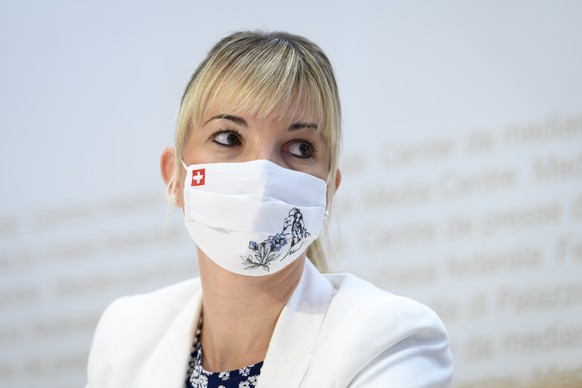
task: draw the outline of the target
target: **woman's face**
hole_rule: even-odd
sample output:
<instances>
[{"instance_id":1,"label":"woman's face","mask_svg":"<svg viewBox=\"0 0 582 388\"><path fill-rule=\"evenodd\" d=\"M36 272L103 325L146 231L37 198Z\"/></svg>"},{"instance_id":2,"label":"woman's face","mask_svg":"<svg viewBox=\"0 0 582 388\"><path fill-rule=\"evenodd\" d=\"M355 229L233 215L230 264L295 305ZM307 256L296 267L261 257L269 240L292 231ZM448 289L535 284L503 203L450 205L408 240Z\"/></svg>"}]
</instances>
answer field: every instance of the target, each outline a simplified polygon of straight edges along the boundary
<instances>
[{"instance_id":1,"label":"woman's face","mask_svg":"<svg viewBox=\"0 0 582 388\"><path fill-rule=\"evenodd\" d=\"M202 127L193 130L188 140L182 157L187 165L204 163L227 162L243 162L261 159L268 160L282 167L307 173L323 180L327 179L329 168L329 158L327 145L318 128L318 123L304 118L301 110L297 109L293 115L283 115L261 119L254 116L242 115L234 111L217 112L204 118Z\"/></svg>"}]
</instances>

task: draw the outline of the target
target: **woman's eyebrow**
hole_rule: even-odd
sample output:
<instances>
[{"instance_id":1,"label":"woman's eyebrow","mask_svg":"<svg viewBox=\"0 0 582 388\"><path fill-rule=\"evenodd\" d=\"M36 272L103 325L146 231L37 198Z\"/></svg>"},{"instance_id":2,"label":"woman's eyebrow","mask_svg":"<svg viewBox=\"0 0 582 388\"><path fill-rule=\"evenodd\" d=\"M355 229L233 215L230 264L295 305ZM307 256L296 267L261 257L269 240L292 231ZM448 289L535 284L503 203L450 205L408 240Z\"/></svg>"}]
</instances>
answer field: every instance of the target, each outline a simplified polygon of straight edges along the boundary
<instances>
[{"instance_id":1,"label":"woman's eyebrow","mask_svg":"<svg viewBox=\"0 0 582 388\"><path fill-rule=\"evenodd\" d=\"M317 124L309 122L299 122L292 124L289 128L289 130L296 130L305 128L309 128L316 129L318 128Z\"/></svg>"},{"instance_id":2,"label":"woman's eyebrow","mask_svg":"<svg viewBox=\"0 0 582 388\"><path fill-rule=\"evenodd\" d=\"M212 117L204 123L204 125L208 124L210 121L218 119L223 119L231 121L236 124L247 127L248 125L246 121L241 117L227 114L220 114Z\"/></svg>"}]
</instances>

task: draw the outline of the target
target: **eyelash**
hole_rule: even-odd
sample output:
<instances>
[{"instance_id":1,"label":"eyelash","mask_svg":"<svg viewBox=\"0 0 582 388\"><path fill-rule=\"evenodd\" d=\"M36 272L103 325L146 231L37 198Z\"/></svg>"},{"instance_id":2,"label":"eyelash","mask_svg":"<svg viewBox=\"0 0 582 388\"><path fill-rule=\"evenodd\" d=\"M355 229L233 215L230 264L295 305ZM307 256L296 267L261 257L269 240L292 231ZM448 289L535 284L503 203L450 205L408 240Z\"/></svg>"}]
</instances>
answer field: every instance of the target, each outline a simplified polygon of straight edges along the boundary
<instances>
[{"instance_id":1,"label":"eyelash","mask_svg":"<svg viewBox=\"0 0 582 388\"><path fill-rule=\"evenodd\" d=\"M311 141L305 138L301 138L293 140L291 144L305 143L308 144L311 150L311 155L309 158L313 157L317 154L318 150L317 146ZM299 157L298 155L298 157L303 159L307 159L308 158Z\"/></svg>"},{"instance_id":2,"label":"eyelash","mask_svg":"<svg viewBox=\"0 0 582 388\"><path fill-rule=\"evenodd\" d=\"M215 143L220 146L228 147L227 146L227 145L221 143L217 141L216 142L216 137L221 134L223 134L234 133L237 137L239 141L241 136L238 130L237 130L233 128L227 128L219 130L218 130L211 134L210 139Z\"/></svg>"}]
</instances>

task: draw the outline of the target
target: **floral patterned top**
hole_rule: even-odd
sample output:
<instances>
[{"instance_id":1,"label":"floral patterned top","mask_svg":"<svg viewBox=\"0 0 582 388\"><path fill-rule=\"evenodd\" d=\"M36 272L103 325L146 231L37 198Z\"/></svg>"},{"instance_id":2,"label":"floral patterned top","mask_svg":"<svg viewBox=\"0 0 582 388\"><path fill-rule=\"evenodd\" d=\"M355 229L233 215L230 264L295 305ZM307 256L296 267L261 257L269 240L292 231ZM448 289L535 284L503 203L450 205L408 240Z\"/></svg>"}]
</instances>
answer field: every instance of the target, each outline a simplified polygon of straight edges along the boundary
<instances>
[{"instance_id":1,"label":"floral patterned top","mask_svg":"<svg viewBox=\"0 0 582 388\"><path fill-rule=\"evenodd\" d=\"M256 386L263 362L262 362L232 371L222 372L209 372L203 369L202 364L202 351L201 346L195 345L191 355L191 359L189 365L186 384L186 388L251 388Z\"/></svg>"}]
</instances>

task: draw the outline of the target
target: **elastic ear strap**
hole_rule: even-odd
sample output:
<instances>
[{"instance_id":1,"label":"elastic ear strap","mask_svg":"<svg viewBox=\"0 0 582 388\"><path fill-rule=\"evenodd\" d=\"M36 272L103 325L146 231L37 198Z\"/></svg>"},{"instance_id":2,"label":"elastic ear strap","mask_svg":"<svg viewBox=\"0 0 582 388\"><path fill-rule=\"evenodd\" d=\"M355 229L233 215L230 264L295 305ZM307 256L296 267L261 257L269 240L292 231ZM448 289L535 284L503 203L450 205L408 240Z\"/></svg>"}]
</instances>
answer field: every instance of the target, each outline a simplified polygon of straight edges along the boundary
<instances>
[{"instance_id":1,"label":"elastic ear strap","mask_svg":"<svg viewBox=\"0 0 582 388\"><path fill-rule=\"evenodd\" d=\"M326 209L324 213L323 223L324 227L327 227L329 219L329 211Z\"/></svg>"},{"instance_id":2,"label":"elastic ear strap","mask_svg":"<svg viewBox=\"0 0 582 388\"><path fill-rule=\"evenodd\" d=\"M186 171L188 168L188 167L184 161L182 157L181 160L182 165Z\"/></svg>"}]
</instances>

